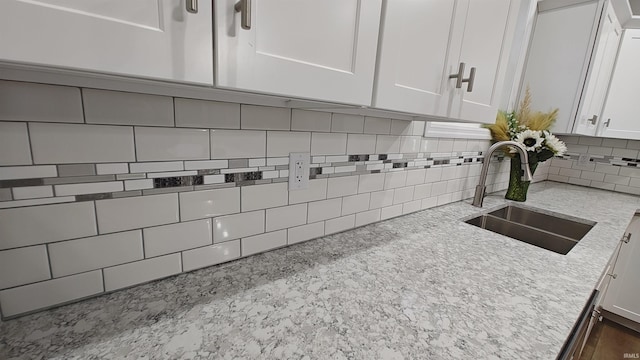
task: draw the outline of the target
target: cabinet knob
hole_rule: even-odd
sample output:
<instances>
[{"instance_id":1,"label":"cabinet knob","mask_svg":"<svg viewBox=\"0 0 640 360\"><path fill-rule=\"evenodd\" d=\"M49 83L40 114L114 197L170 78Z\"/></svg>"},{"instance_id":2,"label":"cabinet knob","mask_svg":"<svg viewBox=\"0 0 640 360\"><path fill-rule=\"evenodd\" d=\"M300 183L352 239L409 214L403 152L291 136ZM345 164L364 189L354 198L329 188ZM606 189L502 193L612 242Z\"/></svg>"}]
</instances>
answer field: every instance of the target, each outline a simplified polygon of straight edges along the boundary
<instances>
[{"instance_id":1,"label":"cabinet knob","mask_svg":"<svg viewBox=\"0 0 640 360\"><path fill-rule=\"evenodd\" d=\"M605 127L609 127L611 121L610 117L604 124Z\"/></svg>"},{"instance_id":2,"label":"cabinet knob","mask_svg":"<svg viewBox=\"0 0 640 360\"><path fill-rule=\"evenodd\" d=\"M251 0L241 0L236 3L234 7L235 11L241 13L241 25L242 29L249 30L251 29Z\"/></svg>"},{"instance_id":3,"label":"cabinet knob","mask_svg":"<svg viewBox=\"0 0 640 360\"><path fill-rule=\"evenodd\" d=\"M587 119L587 122L589 122L593 125L595 125L597 122L598 117L597 115L593 115L593 117L589 119Z\"/></svg>"},{"instance_id":4,"label":"cabinet knob","mask_svg":"<svg viewBox=\"0 0 640 360\"><path fill-rule=\"evenodd\" d=\"M457 88L461 88L462 87L465 64L466 63L461 62L459 65L459 68L457 73L449 75L449 79L456 79L456 83L455 87Z\"/></svg>"},{"instance_id":5,"label":"cabinet knob","mask_svg":"<svg viewBox=\"0 0 640 360\"><path fill-rule=\"evenodd\" d=\"M455 88L461 88L463 83L467 83L467 92L472 92L474 84L476 70L475 66L470 69L470 73L468 78L464 78L465 63L461 62L457 73L449 75L449 79L456 79L456 83Z\"/></svg>"},{"instance_id":6,"label":"cabinet knob","mask_svg":"<svg viewBox=\"0 0 640 360\"><path fill-rule=\"evenodd\" d=\"M192 13L198 13L198 0L186 0L186 8L187 12Z\"/></svg>"},{"instance_id":7,"label":"cabinet knob","mask_svg":"<svg viewBox=\"0 0 640 360\"><path fill-rule=\"evenodd\" d=\"M467 92L472 92L474 84L476 72L476 68L474 67L473 66L470 70L469 78L461 80L463 81L461 82L467 82Z\"/></svg>"}]
</instances>

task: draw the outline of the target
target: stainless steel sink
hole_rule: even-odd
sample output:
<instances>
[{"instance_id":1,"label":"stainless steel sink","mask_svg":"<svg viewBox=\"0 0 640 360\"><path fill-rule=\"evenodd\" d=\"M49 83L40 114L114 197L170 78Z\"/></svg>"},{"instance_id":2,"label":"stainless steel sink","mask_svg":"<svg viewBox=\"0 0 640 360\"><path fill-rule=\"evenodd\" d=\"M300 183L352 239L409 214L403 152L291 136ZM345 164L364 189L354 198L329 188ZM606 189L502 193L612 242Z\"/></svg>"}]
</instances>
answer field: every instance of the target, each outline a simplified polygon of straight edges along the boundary
<instances>
[{"instance_id":1,"label":"stainless steel sink","mask_svg":"<svg viewBox=\"0 0 640 360\"><path fill-rule=\"evenodd\" d=\"M516 239L561 254L567 254L590 230L596 223L591 221L542 210L522 207L512 205L508 205L471 218L466 223Z\"/></svg>"}]
</instances>

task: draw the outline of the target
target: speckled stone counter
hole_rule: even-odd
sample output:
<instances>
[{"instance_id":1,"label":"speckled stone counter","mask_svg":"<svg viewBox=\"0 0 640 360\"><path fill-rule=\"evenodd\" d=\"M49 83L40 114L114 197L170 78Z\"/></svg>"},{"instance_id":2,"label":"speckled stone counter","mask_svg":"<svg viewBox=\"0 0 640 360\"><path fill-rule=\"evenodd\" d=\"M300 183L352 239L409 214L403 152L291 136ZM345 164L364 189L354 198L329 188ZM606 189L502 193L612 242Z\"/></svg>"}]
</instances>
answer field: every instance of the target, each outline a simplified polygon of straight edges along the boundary
<instances>
[{"instance_id":1,"label":"speckled stone counter","mask_svg":"<svg viewBox=\"0 0 640 360\"><path fill-rule=\"evenodd\" d=\"M639 197L550 182L532 185L527 205L599 222L568 255L561 255L463 223L460 219L481 211L466 200L218 266L178 276L55 309L0 323L0 359L97 359L229 359L233 358L312 359L554 359L631 217L640 204ZM505 202L498 193L485 198L485 210Z\"/></svg>"}]
</instances>

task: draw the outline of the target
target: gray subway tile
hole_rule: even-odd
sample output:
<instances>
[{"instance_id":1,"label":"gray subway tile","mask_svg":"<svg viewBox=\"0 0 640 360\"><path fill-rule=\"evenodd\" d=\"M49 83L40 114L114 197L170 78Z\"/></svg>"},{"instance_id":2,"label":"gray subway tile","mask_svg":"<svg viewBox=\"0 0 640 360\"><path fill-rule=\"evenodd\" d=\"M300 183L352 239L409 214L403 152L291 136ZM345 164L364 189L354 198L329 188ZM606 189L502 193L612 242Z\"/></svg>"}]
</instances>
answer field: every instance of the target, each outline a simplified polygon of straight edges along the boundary
<instances>
[{"instance_id":1,"label":"gray subway tile","mask_svg":"<svg viewBox=\"0 0 640 360\"><path fill-rule=\"evenodd\" d=\"M155 126L174 126L174 120L173 101L172 97L114 91L91 89L82 89L83 98L86 122L96 124L138 125Z\"/></svg>"},{"instance_id":2,"label":"gray subway tile","mask_svg":"<svg viewBox=\"0 0 640 360\"><path fill-rule=\"evenodd\" d=\"M195 187L191 186L184 186L180 187L169 187L165 188L149 189L144 189L143 191L143 195L149 195L162 194L173 193L186 192L193 191Z\"/></svg>"},{"instance_id":3,"label":"gray subway tile","mask_svg":"<svg viewBox=\"0 0 640 360\"><path fill-rule=\"evenodd\" d=\"M247 168L249 167L248 163L248 159L230 159L229 161L228 168L232 168L230 169L237 168Z\"/></svg>"},{"instance_id":4,"label":"gray subway tile","mask_svg":"<svg viewBox=\"0 0 640 360\"><path fill-rule=\"evenodd\" d=\"M125 180L142 179L146 178L146 174L142 173L137 173L133 174L122 174L116 175L116 179L119 180Z\"/></svg>"},{"instance_id":5,"label":"gray subway tile","mask_svg":"<svg viewBox=\"0 0 640 360\"><path fill-rule=\"evenodd\" d=\"M12 200L12 196L11 189L7 188L0 188L0 201L8 201Z\"/></svg>"},{"instance_id":6,"label":"gray subway tile","mask_svg":"<svg viewBox=\"0 0 640 360\"><path fill-rule=\"evenodd\" d=\"M81 176L96 175L96 169L94 164L66 164L57 166L58 172L59 177L66 177Z\"/></svg>"},{"instance_id":7,"label":"gray subway tile","mask_svg":"<svg viewBox=\"0 0 640 360\"><path fill-rule=\"evenodd\" d=\"M33 178L31 179L24 179L8 180L4 180L0 181L0 188L22 187L31 186L39 186L44 184L44 183L43 179L37 178Z\"/></svg>"},{"instance_id":8,"label":"gray subway tile","mask_svg":"<svg viewBox=\"0 0 640 360\"><path fill-rule=\"evenodd\" d=\"M240 129L240 104L211 101L193 99L175 98L174 104L175 106L175 118L176 126L181 127L215 128L218 129Z\"/></svg>"},{"instance_id":9,"label":"gray subway tile","mask_svg":"<svg viewBox=\"0 0 640 360\"><path fill-rule=\"evenodd\" d=\"M131 191L127 191L117 192L112 193L112 198L123 198L128 197L141 196L143 195L141 190L135 190Z\"/></svg>"},{"instance_id":10,"label":"gray subway tile","mask_svg":"<svg viewBox=\"0 0 640 360\"><path fill-rule=\"evenodd\" d=\"M102 182L107 181L111 181L115 180L115 175L99 175L95 176L86 176L68 177L48 178L42 179L42 184L47 185L72 184L79 183Z\"/></svg>"}]
</instances>

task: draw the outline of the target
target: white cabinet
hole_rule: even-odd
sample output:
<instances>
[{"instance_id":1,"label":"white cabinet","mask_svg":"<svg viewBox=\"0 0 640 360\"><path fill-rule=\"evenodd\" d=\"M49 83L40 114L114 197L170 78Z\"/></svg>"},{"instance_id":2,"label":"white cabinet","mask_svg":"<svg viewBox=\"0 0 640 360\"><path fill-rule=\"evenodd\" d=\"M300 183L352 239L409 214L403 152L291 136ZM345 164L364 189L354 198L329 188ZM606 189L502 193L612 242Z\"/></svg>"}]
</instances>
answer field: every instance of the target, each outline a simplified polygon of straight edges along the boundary
<instances>
[{"instance_id":1,"label":"white cabinet","mask_svg":"<svg viewBox=\"0 0 640 360\"><path fill-rule=\"evenodd\" d=\"M385 1L382 25L374 106L384 109L487 123L494 122L506 69L515 22L513 18L517 13L518 1L502 0L473 1L467 0L446 1L442 0L413 1L409 0ZM461 62L466 64L461 78L472 80L457 85L457 79L448 77L459 72ZM473 67L475 75L470 75Z\"/></svg>"},{"instance_id":2,"label":"white cabinet","mask_svg":"<svg viewBox=\"0 0 640 360\"><path fill-rule=\"evenodd\" d=\"M625 238L619 250L617 259L611 272L611 279L602 304L603 308L608 311L626 318L635 322L640 323L640 282L637 277L640 272L640 244L640 213L636 213L625 233Z\"/></svg>"},{"instance_id":3,"label":"white cabinet","mask_svg":"<svg viewBox=\"0 0 640 360\"><path fill-rule=\"evenodd\" d=\"M576 133L592 135L596 132L617 49L619 44L620 26L614 12L608 1L602 0L569 1L565 0L546 0L538 3L538 13L528 55L521 90L522 94L529 85L533 97L532 108L547 111L554 108L559 108L557 120L551 130L557 133Z\"/></svg>"},{"instance_id":4,"label":"white cabinet","mask_svg":"<svg viewBox=\"0 0 640 360\"><path fill-rule=\"evenodd\" d=\"M640 92L640 68L638 67L640 56L640 29L625 29L624 33L606 101L602 116L603 122L599 136L607 137L636 139L640 139L640 120L638 116L638 102L637 97Z\"/></svg>"},{"instance_id":5,"label":"white cabinet","mask_svg":"<svg viewBox=\"0 0 640 360\"><path fill-rule=\"evenodd\" d=\"M186 7L197 2L186 0L146 0L124 1L96 0L42 0L34 1L2 0L0 7L0 61L27 63L141 77L211 85L213 81L212 18L211 2L199 0L197 12L188 12Z\"/></svg>"},{"instance_id":6,"label":"white cabinet","mask_svg":"<svg viewBox=\"0 0 640 360\"><path fill-rule=\"evenodd\" d=\"M215 1L216 63L216 85L220 87L313 99L363 105L371 105L381 7L381 0L324 0L320 1L306 0L242 0L247 6L235 11L236 0Z\"/></svg>"}]
</instances>

